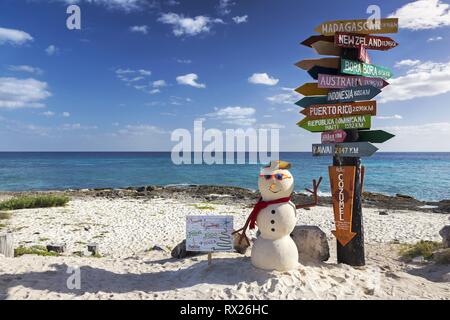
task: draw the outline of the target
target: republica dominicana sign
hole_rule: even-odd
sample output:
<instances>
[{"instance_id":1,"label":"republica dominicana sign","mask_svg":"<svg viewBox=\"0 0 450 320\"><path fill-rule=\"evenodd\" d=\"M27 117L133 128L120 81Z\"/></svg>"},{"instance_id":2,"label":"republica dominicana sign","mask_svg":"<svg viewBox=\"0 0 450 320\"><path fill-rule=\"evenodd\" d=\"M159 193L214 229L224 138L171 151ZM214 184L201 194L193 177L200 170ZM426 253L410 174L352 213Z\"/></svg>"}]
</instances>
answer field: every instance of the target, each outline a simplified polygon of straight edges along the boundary
<instances>
[{"instance_id":1,"label":"republica dominicana sign","mask_svg":"<svg viewBox=\"0 0 450 320\"><path fill-rule=\"evenodd\" d=\"M302 119L297 125L308 131L313 132L319 132L335 130L342 129L369 129L371 126L371 115L362 115L360 116L352 116L331 118L321 119L317 119L311 120L307 118Z\"/></svg>"}]
</instances>

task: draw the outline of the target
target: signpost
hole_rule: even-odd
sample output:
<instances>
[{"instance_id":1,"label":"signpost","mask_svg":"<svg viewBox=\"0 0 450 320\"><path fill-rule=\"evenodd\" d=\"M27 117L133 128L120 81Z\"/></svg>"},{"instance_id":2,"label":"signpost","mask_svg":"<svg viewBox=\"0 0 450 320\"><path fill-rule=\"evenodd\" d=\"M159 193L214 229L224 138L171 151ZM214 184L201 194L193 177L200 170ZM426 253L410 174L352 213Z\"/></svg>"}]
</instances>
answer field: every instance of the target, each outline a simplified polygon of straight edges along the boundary
<instances>
[{"instance_id":1,"label":"signpost","mask_svg":"<svg viewBox=\"0 0 450 320\"><path fill-rule=\"evenodd\" d=\"M305 118L296 124L309 132L319 132L335 130L344 129L369 129L371 126L371 115L363 115L361 116L352 116L322 119L310 120Z\"/></svg>"},{"instance_id":2,"label":"signpost","mask_svg":"<svg viewBox=\"0 0 450 320\"><path fill-rule=\"evenodd\" d=\"M334 42L335 46L349 48L359 48L364 47L367 51L368 49L377 50L388 50L395 47L399 44L389 37L375 36L359 34L341 32L335 34L334 38Z\"/></svg>"},{"instance_id":3,"label":"signpost","mask_svg":"<svg viewBox=\"0 0 450 320\"><path fill-rule=\"evenodd\" d=\"M305 84L295 89L295 91L305 96L314 96L327 95L329 91L328 89L323 88L319 88L317 83L305 83Z\"/></svg>"},{"instance_id":4,"label":"signpost","mask_svg":"<svg viewBox=\"0 0 450 320\"><path fill-rule=\"evenodd\" d=\"M352 166L330 166L329 169L330 184L332 196L335 226L336 230L332 231L338 241L342 246L346 246L358 233L352 232L353 193L354 195L356 167Z\"/></svg>"},{"instance_id":5,"label":"signpost","mask_svg":"<svg viewBox=\"0 0 450 320\"><path fill-rule=\"evenodd\" d=\"M380 78L384 79L388 79L392 77L392 72L388 69L384 67L379 66L351 60L345 59L341 59L341 73L354 75L358 75L368 77Z\"/></svg>"},{"instance_id":6,"label":"signpost","mask_svg":"<svg viewBox=\"0 0 450 320\"><path fill-rule=\"evenodd\" d=\"M331 103L340 102L347 102L364 100L368 100L372 99L379 94L381 90L373 86L365 86L353 87L336 90L332 90L328 93L326 98L327 102Z\"/></svg>"},{"instance_id":7,"label":"signpost","mask_svg":"<svg viewBox=\"0 0 450 320\"><path fill-rule=\"evenodd\" d=\"M377 108L376 101L363 101L359 102L352 102L332 104L324 104L312 105L302 110L301 113L306 116L306 119L323 119L332 117L343 116L366 115L376 115Z\"/></svg>"},{"instance_id":8,"label":"signpost","mask_svg":"<svg viewBox=\"0 0 450 320\"><path fill-rule=\"evenodd\" d=\"M364 86L370 85L376 88L381 89L390 84L383 79L377 78L373 78L358 76L349 76L335 75L319 74L318 77L318 84L317 84L319 88L328 88L339 89L351 87Z\"/></svg>"},{"instance_id":9,"label":"signpost","mask_svg":"<svg viewBox=\"0 0 450 320\"><path fill-rule=\"evenodd\" d=\"M379 24L373 21L367 19L355 20L340 20L327 22L323 23L313 30L323 35L328 36L334 35L337 32L345 32L365 34L373 34L394 33L398 32L398 18L389 18L387 19L380 19Z\"/></svg>"},{"instance_id":10,"label":"signpost","mask_svg":"<svg viewBox=\"0 0 450 320\"><path fill-rule=\"evenodd\" d=\"M333 156L333 165L329 167L330 182L333 198L334 219L336 228L333 233L337 240L337 263L345 263L354 266L365 266L364 239L362 220L362 184L364 173L361 166L361 157L372 156L378 149L370 143L382 143L392 138L393 134L380 130L366 130L371 128L371 116L376 115L377 107L375 101L369 101L381 92L381 89L390 84L385 80L392 77L391 71L384 67L372 64L368 50L389 50L399 45L393 39L372 34L393 33L398 32L398 18L383 19L339 20L322 23L314 30L322 34L309 37L301 44L312 48L320 55L336 56L341 59L338 68L336 68L336 58L310 59L301 61L297 65L308 72L318 82L305 84L295 90L306 97L295 103L304 109L300 112L307 116L296 124L311 132L321 132L321 144L313 144L312 149L313 156Z\"/></svg>"},{"instance_id":11,"label":"signpost","mask_svg":"<svg viewBox=\"0 0 450 320\"><path fill-rule=\"evenodd\" d=\"M193 251L208 252L208 265L211 265L212 252L231 252L234 250L232 233L233 231L233 216L186 216L186 251Z\"/></svg>"},{"instance_id":12,"label":"signpost","mask_svg":"<svg viewBox=\"0 0 450 320\"><path fill-rule=\"evenodd\" d=\"M316 144L312 144L312 152L313 156L322 156L345 157L368 157L374 154L378 149L378 148L367 142L353 142L349 143L345 142L344 143Z\"/></svg>"},{"instance_id":13,"label":"signpost","mask_svg":"<svg viewBox=\"0 0 450 320\"><path fill-rule=\"evenodd\" d=\"M321 140L322 144L331 143L343 143L345 140L347 136L347 133L343 130L336 130L332 131L322 132L321 136Z\"/></svg>"}]
</instances>

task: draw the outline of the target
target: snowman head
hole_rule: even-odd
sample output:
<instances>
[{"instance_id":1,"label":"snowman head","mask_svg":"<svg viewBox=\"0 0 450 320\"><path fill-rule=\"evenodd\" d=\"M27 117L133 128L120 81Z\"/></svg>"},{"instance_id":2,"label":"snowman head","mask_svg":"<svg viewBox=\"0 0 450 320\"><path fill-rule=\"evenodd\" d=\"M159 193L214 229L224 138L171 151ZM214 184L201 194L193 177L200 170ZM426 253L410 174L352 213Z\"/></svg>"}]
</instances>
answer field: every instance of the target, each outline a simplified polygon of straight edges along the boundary
<instances>
[{"instance_id":1,"label":"snowman head","mask_svg":"<svg viewBox=\"0 0 450 320\"><path fill-rule=\"evenodd\" d=\"M294 186L294 180L292 174L286 169L290 169L290 163L281 161L272 161L269 166L262 169L259 176L258 183L259 190L263 201L269 201L278 199L288 197L292 194Z\"/></svg>"}]
</instances>

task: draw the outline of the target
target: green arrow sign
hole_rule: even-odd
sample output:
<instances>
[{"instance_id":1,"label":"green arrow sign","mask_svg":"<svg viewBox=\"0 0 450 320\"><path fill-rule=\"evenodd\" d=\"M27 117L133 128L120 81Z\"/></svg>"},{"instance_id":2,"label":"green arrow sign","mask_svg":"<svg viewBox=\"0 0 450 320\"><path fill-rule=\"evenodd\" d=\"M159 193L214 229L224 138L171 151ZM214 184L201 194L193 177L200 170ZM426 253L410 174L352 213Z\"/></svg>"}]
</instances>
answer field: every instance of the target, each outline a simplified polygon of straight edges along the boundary
<instances>
[{"instance_id":1,"label":"green arrow sign","mask_svg":"<svg viewBox=\"0 0 450 320\"><path fill-rule=\"evenodd\" d=\"M358 75L367 77L387 79L391 78L393 74L390 70L384 67L379 66L365 63L357 61L345 59L341 59L341 73L353 75Z\"/></svg>"},{"instance_id":2,"label":"green arrow sign","mask_svg":"<svg viewBox=\"0 0 450 320\"><path fill-rule=\"evenodd\" d=\"M358 134L358 141L363 142L379 143L383 143L390 139L394 137L396 135L394 135L382 130L375 130L371 131L359 131Z\"/></svg>"},{"instance_id":3,"label":"green arrow sign","mask_svg":"<svg viewBox=\"0 0 450 320\"><path fill-rule=\"evenodd\" d=\"M361 116L355 116L332 118L324 119L320 119L310 120L305 118L296 124L309 132L321 132L334 130L345 129L369 129L371 126L371 115L363 115Z\"/></svg>"},{"instance_id":4,"label":"green arrow sign","mask_svg":"<svg viewBox=\"0 0 450 320\"><path fill-rule=\"evenodd\" d=\"M320 104L326 104L327 102L327 97L325 96L314 96L310 97L305 97L295 103L297 105L301 107L305 108L311 105Z\"/></svg>"}]
</instances>

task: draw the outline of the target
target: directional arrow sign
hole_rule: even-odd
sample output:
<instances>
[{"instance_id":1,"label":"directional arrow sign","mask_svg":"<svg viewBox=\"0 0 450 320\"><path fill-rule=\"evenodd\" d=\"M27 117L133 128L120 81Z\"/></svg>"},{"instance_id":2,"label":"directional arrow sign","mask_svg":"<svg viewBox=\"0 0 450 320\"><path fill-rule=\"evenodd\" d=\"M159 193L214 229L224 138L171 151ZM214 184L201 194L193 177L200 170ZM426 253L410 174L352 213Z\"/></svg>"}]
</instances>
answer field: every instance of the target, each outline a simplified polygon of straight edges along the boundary
<instances>
[{"instance_id":1,"label":"directional arrow sign","mask_svg":"<svg viewBox=\"0 0 450 320\"><path fill-rule=\"evenodd\" d=\"M311 45L314 50L319 54L322 55L341 56L343 51L343 49L339 47L335 47L333 42L323 41L317 41Z\"/></svg>"},{"instance_id":2,"label":"directional arrow sign","mask_svg":"<svg viewBox=\"0 0 450 320\"><path fill-rule=\"evenodd\" d=\"M323 35L329 36L333 35L337 32L345 32L365 34L375 34L394 33L398 32L398 18L389 18L387 19L381 19L377 22L366 19L356 20L342 20L326 22L318 26L315 30Z\"/></svg>"},{"instance_id":3,"label":"directional arrow sign","mask_svg":"<svg viewBox=\"0 0 450 320\"><path fill-rule=\"evenodd\" d=\"M392 77L392 72L388 69L384 67L379 66L351 60L345 59L341 59L341 72L347 74L364 76L369 77L373 77L377 78L388 79Z\"/></svg>"},{"instance_id":4,"label":"directional arrow sign","mask_svg":"<svg viewBox=\"0 0 450 320\"><path fill-rule=\"evenodd\" d=\"M316 66L308 70L308 74L311 75L312 78L316 80L318 79L318 75L320 74L324 74L335 75L339 74L339 69L320 67L322 66Z\"/></svg>"},{"instance_id":5,"label":"directional arrow sign","mask_svg":"<svg viewBox=\"0 0 450 320\"><path fill-rule=\"evenodd\" d=\"M309 132L319 132L335 130L344 129L370 129L371 123L371 115L364 115L360 116L352 116L312 120L305 118L296 124Z\"/></svg>"},{"instance_id":6,"label":"directional arrow sign","mask_svg":"<svg viewBox=\"0 0 450 320\"><path fill-rule=\"evenodd\" d=\"M334 36L312 35L314 36L311 36L302 42L301 43L301 44L306 46L312 48L312 44L313 44L320 41L330 42L333 43L334 41Z\"/></svg>"},{"instance_id":7,"label":"directional arrow sign","mask_svg":"<svg viewBox=\"0 0 450 320\"><path fill-rule=\"evenodd\" d=\"M394 135L382 130L375 130L371 131L358 131L358 141L363 142L379 143L383 143L394 137L396 135Z\"/></svg>"},{"instance_id":8,"label":"directional arrow sign","mask_svg":"<svg viewBox=\"0 0 450 320\"><path fill-rule=\"evenodd\" d=\"M368 51L364 48L366 47L360 47L357 49L358 53L358 60L364 63L369 64L371 63L371 60Z\"/></svg>"},{"instance_id":9,"label":"directional arrow sign","mask_svg":"<svg viewBox=\"0 0 450 320\"><path fill-rule=\"evenodd\" d=\"M352 231L353 201L355 184L356 166L330 166L329 169L330 185L332 193L334 217L336 230L332 232L342 246L346 246L357 234Z\"/></svg>"},{"instance_id":10,"label":"directional arrow sign","mask_svg":"<svg viewBox=\"0 0 450 320\"><path fill-rule=\"evenodd\" d=\"M366 100L370 100L379 94L381 90L372 86L361 86L359 87L353 87L336 90L332 90L328 93L327 98L327 103L346 102Z\"/></svg>"},{"instance_id":11,"label":"directional arrow sign","mask_svg":"<svg viewBox=\"0 0 450 320\"><path fill-rule=\"evenodd\" d=\"M295 89L295 91L305 96L312 96L327 95L329 89L319 88L317 83L305 83L305 84Z\"/></svg>"},{"instance_id":12,"label":"directional arrow sign","mask_svg":"<svg viewBox=\"0 0 450 320\"><path fill-rule=\"evenodd\" d=\"M372 155L379 149L367 142L350 142L348 143L322 144L312 144L312 150L313 156L328 156L351 157L367 157Z\"/></svg>"},{"instance_id":13,"label":"directional arrow sign","mask_svg":"<svg viewBox=\"0 0 450 320\"><path fill-rule=\"evenodd\" d=\"M379 78L372 78L357 76L342 76L336 75L318 74L318 88L328 88L339 89L352 87L365 86L370 85L376 88L381 89L390 84L383 79Z\"/></svg>"},{"instance_id":14,"label":"directional arrow sign","mask_svg":"<svg viewBox=\"0 0 450 320\"><path fill-rule=\"evenodd\" d=\"M347 133L343 130L336 130L332 131L322 132L321 136L321 140L322 144L331 143L340 143L344 142L347 136Z\"/></svg>"},{"instance_id":15,"label":"directional arrow sign","mask_svg":"<svg viewBox=\"0 0 450 320\"><path fill-rule=\"evenodd\" d=\"M295 65L300 68L304 70L309 70L314 67L317 66L326 68L330 68L339 69L340 67L340 59L338 58L322 58L320 59L305 59L296 63Z\"/></svg>"},{"instance_id":16,"label":"directional arrow sign","mask_svg":"<svg viewBox=\"0 0 450 320\"><path fill-rule=\"evenodd\" d=\"M335 46L343 47L348 48L356 48L363 47L367 49L380 50L389 50L399 45L392 39L388 37L376 36L357 34L349 33L339 33L341 32L335 34L334 38L334 42Z\"/></svg>"},{"instance_id":17,"label":"directional arrow sign","mask_svg":"<svg viewBox=\"0 0 450 320\"><path fill-rule=\"evenodd\" d=\"M325 104L327 103L327 99L326 96L315 96L311 97L305 97L295 103L297 105L303 108L305 108L311 105L316 104Z\"/></svg>"},{"instance_id":18,"label":"directional arrow sign","mask_svg":"<svg viewBox=\"0 0 450 320\"><path fill-rule=\"evenodd\" d=\"M306 116L308 120L329 118L346 116L363 115L376 115L377 108L376 101L363 101L359 102L350 102L334 104L330 104L312 105L305 109L300 112Z\"/></svg>"}]
</instances>

